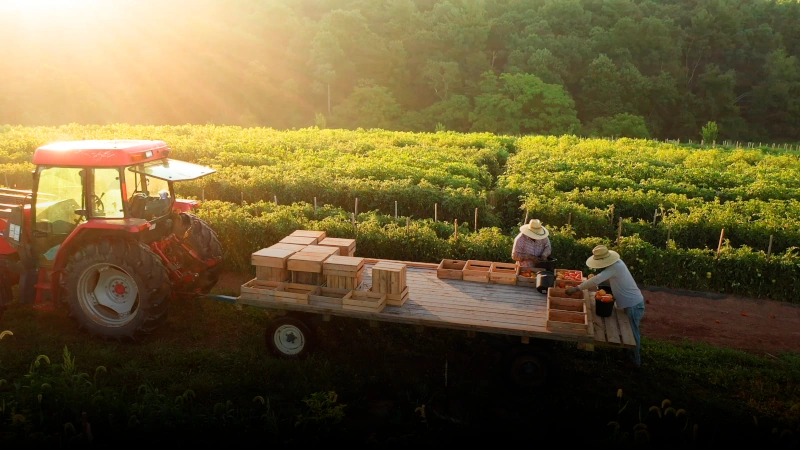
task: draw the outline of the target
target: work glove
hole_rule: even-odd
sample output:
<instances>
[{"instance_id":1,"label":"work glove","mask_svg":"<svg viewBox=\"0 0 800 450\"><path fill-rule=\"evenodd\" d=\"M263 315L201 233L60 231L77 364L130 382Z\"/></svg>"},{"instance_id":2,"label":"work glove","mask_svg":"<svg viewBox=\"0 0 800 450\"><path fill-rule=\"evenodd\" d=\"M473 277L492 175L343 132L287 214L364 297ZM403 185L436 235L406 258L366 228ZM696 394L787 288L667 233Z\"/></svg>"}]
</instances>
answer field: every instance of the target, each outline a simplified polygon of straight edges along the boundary
<instances>
[{"instance_id":1,"label":"work glove","mask_svg":"<svg viewBox=\"0 0 800 450\"><path fill-rule=\"evenodd\" d=\"M580 291L581 290L577 287L570 287L566 289L566 293L567 295L571 295L576 293Z\"/></svg>"}]
</instances>

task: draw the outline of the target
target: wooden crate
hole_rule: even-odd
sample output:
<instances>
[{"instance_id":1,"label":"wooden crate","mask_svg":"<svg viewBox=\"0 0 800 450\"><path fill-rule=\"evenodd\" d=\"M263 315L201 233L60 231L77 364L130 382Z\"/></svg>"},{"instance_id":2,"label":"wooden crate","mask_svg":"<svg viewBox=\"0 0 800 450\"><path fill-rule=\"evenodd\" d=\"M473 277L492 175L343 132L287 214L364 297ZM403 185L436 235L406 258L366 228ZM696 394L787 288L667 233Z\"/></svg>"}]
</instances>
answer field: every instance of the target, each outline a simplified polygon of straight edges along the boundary
<instances>
[{"instance_id":1,"label":"wooden crate","mask_svg":"<svg viewBox=\"0 0 800 450\"><path fill-rule=\"evenodd\" d=\"M554 286L558 288L566 289L570 287L574 287L579 285L583 282L581 281L577 281L558 279L560 280L554 280ZM563 288L562 286L563 283Z\"/></svg>"},{"instance_id":2,"label":"wooden crate","mask_svg":"<svg viewBox=\"0 0 800 450\"><path fill-rule=\"evenodd\" d=\"M343 309L343 299L353 290L327 287L321 287L319 293L309 295L309 303L314 306L318 306L327 307L335 309Z\"/></svg>"},{"instance_id":3,"label":"wooden crate","mask_svg":"<svg viewBox=\"0 0 800 450\"><path fill-rule=\"evenodd\" d=\"M309 304L309 296L318 294L320 291L320 286L311 286L302 284L290 283L284 283L283 286L276 289L274 294L275 300L287 303Z\"/></svg>"},{"instance_id":4,"label":"wooden crate","mask_svg":"<svg viewBox=\"0 0 800 450\"><path fill-rule=\"evenodd\" d=\"M463 276L463 269L467 262L466 260L461 260L443 259L440 263L437 269L437 277L441 279L452 279L461 280Z\"/></svg>"},{"instance_id":5,"label":"wooden crate","mask_svg":"<svg viewBox=\"0 0 800 450\"><path fill-rule=\"evenodd\" d=\"M406 279L406 264L384 261L380 261L372 267L372 290L377 293L392 294L400 294L407 288Z\"/></svg>"},{"instance_id":6,"label":"wooden crate","mask_svg":"<svg viewBox=\"0 0 800 450\"><path fill-rule=\"evenodd\" d=\"M297 237L312 237L317 241L313 243L316 244L320 241L326 238L326 231L306 230L296 230L288 236ZM309 244L312 245L314 244Z\"/></svg>"},{"instance_id":7,"label":"wooden crate","mask_svg":"<svg viewBox=\"0 0 800 450\"><path fill-rule=\"evenodd\" d=\"M286 269L286 265L287 259L296 252L288 249L272 248L265 248L251 253L251 263L256 266L269 267L282 269Z\"/></svg>"},{"instance_id":8,"label":"wooden crate","mask_svg":"<svg viewBox=\"0 0 800 450\"><path fill-rule=\"evenodd\" d=\"M516 285L518 273L519 273L519 266L515 263L509 263L493 262L490 268L489 277L491 283L501 284Z\"/></svg>"},{"instance_id":9,"label":"wooden crate","mask_svg":"<svg viewBox=\"0 0 800 450\"><path fill-rule=\"evenodd\" d=\"M286 283L278 282L262 281L255 278L240 286L240 298L248 300L264 300L271 301L275 299L274 295L276 290L283 287Z\"/></svg>"},{"instance_id":10,"label":"wooden crate","mask_svg":"<svg viewBox=\"0 0 800 450\"><path fill-rule=\"evenodd\" d=\"M344 309L363 312L372 312L379 313L386 307L386 294L366 291L352 291L344 297L342 303Z\"/></svg>"},{"instance_id":11,"label":"wooden crate","mask_svg":"<svg viewBox=\"0 0 800 450\"><path fill-rule=\"evenodd\" d=\"M287 236L279 241L279 243L290 244L302 245L306 246L309 245L313 245L317 243L317 239L312 237L298 236Z\"/></svg>"},{"instance_id":12,"label":"wooden crate","mask_svg":"<svg viewBox=\"0 0 800 450\"><path fill-rule=\"evenodd\" d=\"M287 269L283 269L272 267L256 266L256 278L261 281L283 282L287 281L291 278L290 273Z\"/></svg>"},{"instance_id":13,"label":"wooden crate","mask_svg":"<svg viewBox=\"0 0 800 450\"><path fill-rule=\"evenodd\" d=\"M586 301L582 292L580 299L565 298L552 295L554 291L564 291L552 288L548 288L547 306L547 321L546 326L548 330L581 333L588 333L588 313L586 305Z\"/></svg>"},{"instance_id":14,"label":"wooden crate","mask_svg":"<svg viewBox=\"0 0 800 450\"><path fill-rule=\"evenodd\" d=\"M323 273L323 263L329 256L323 253L313 253L315 252L308 253L298 252L291 255L287 260L287 269L291 271L317 273Z\"/></svg>"},{"instance_id":15,"label":"wooden crate","mask_svg":"<svg viewBox=\"0 0 800 450\"><path fill-rule=\"evenodd\" d=\"M571 295L566 295L566 289L559 288L553 287L549 287L547 293L547 298L562 298L581 299L585 299L585 291L580 291L575 293Z\"/></svg>"},{"instance_id":16,"label":"wooden crate","mask_svg":"<svg viewBox=\"0 0 800 450\"><path fill-rule=\"evenodd\" d=\"M465 281L481 282L488 283L490 271L492 265L491 261L468 260L462 271L462 279Z\"/></svg>"},{"instance_id":17,"label":"wooden crate","mask_svg":"<svg viewBox=\"0 0 800 450\"><path fill-rule=\"evenodd\" d=\"M364 258L360 258L344 256L330 256L323 264L323 273L326 277L328 287L356 290L360 285L363 278L364 262Z\"/></svg>"},{"instance_id":18,"label":"wooden crate","mask_svg":"<svg viewBox=\"0 0 800 450\"><path fill-rule=\"evenodd\" d=\"M329 256L335 256L340 254L339 248L333 247L324 246L316 245L308 245L298 252L301 253L312 253L325 254Z\"/></svg>"},{"instance_id":19,"label":"wooden crate","mask_svg":"<svg viewBox=\"0 0 800 450\"><path fill-rule=\"evenodd\" d=\"M306 245L296 244L291 244L278 242L267 248L271 249L275 249L277 248L291 250L298 252L304 248L306 247Z\"/></svg>"},{"instance_id":20,"label":"wooden crate","mask_svg":"<svg viewBox=\"0 0 800 450\"><path fill-rule=\"evenodd\" d=\"M556 281L559 281L558 278L559 275L564 275L569 272L574 273L580 273L581 278L581 282L586 280L586 278L582 271L578 270L566 269L556 269L554 272L555 278L556 276ZM563 281L567 281L566 279Z\"/></svg>"},{"instance_id":21,"label":"wooden crate","mask_svg":"<svg viewBox=\"0 0 800 450\"><path fill-rule=\"evenodd\" d=\"M568 312L581 313L587 313L586 301L582 299L563 298L553 297L549 299L548 306L549 309Z\"/></svg>"},{"instance_id":22,"label":"wooden crate","mask_svg":"<svg viewBox=\"0 0 800 450\"><path fill-rule=\"evenodd\" d=\"M356 276L329 275L325 275L326 279L326 284L328 287L353 290L357 289L361 286L363 279L363 267L357 271Z\"/></svg>"},{"instance_id":23,"label":"wooden crate","mask_svg":"<svg viewBox=\"0 0 800 450\"><path fill-rule=\"evenodd\" d=\"M307 285L320 286L324 286L327 282L327 278L324 274L319 273L296 271L290 271L290 279L292 283Z\"/></svg>"},{"instance_id":24,"label":"wooden crate","mask_svg":"<svg viewBox=\"0 0 800 450\"><path fill-rule=\"evenodd\" d=\"M520 286L531 287L536 288L537 279L536 274L544 269L540 268L520 267L519 272L517 276L517 285ZM526 271L532 274L531 278L523 275Z\"/></svg>"},{"instance_id":25,"label":"wooden crate","mask_svg":"<svg viewBox=\"0 0 800 450\"><path fill-rule=\"evenodd\" d=\"M386 294L386 304L389 306L394 306L401 307L408 300L409 296L409 290L407 286L400 294Z\"/></svg>"},{"instance_id":26,"label":"wooden crate","mask_svg":"<svg viewBox=\"0 0 800 450\"><path fill-rule=\"evenodd\" d=\"M335 238L327 237L319 241L318 245L325 246L338 247L340 251L338 255L345 256L354 256L356 249L356 243L355 239Z\"/></svg>"}]
</instances>

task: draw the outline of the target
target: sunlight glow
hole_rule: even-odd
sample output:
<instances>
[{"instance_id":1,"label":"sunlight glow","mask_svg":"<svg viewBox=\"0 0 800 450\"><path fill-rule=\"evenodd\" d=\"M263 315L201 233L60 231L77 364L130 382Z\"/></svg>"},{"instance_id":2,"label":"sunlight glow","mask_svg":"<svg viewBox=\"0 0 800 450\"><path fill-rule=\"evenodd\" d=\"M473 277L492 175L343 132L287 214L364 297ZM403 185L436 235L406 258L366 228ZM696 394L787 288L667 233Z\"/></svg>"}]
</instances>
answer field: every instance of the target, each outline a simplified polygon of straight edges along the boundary
<instances>
[{"instance_id":1,"label":"sunlight glow","mask_svg":"<svg viewBox=\"0 0 800 450\"><path fill-rule=\"evenodd\" d=\"M106 3L102 0L0 0L0 13L5 14L10 13L25 16L37 15L38 16L56 16L66 20L79 16L83 16L96 10Z\"/></svg>"}]
</instances>

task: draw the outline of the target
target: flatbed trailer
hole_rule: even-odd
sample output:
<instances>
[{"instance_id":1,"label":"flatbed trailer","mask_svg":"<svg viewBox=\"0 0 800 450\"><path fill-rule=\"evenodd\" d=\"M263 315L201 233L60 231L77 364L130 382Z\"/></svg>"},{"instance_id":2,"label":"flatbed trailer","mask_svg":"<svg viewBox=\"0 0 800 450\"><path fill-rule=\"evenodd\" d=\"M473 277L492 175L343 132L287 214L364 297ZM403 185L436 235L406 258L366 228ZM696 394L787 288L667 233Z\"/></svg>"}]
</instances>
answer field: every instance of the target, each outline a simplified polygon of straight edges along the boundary
<instances>
[{"instance_id":1,"label":"flatbed trailer","mask_svg":"<svg viewBox=\"0 0 800 450\"><path fill-rule=\"evenodd\" d=\"M372 266L381 261L406 264L406 279L409 295L403 306L387 306L380 312L355 311L311 298L308 304L282 302L266 292L262 295L250 289L235 298L212 296L219 300L231 301L240 306L247 306L276 311L280 317L267 330L267 342L275 353L284 357L296 357L305 351L303 342L309 339L304 334L310 334L310 328L296 317L287 316L287 311L321 315L324 322L333 316L337 316L366 320L374 327L380 322L408 324L418 328L433 327L465 331L472 337L478 332L517 338L521 344L527 344L534 340L543 340L575 342L582 350L593 351L595 346L609 346L621 348L635 348L635 342L627 314L624 310L615 308L610 317L599 317L594 312L594 301L589 301L589 291L584 291L588 317L588 329L585 333L547 329L547 296L530 287L524 286L475 282L437 278L437 264L370 259L365 259L363 281L357 290L368 291L372 285ZM270 333L274 340L270 343Z\"/></svg>"}]
</instances>

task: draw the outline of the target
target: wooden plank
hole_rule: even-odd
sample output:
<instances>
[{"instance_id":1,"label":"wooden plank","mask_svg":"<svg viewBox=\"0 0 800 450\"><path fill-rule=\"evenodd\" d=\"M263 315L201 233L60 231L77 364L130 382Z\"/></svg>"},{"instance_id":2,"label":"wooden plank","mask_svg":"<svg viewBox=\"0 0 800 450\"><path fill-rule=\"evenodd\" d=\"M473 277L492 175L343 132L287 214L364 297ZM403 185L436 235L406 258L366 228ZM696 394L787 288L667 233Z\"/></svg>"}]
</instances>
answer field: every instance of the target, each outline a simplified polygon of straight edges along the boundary
<instances>
[{"instance_id":1,"label":"wooden plank","mask_svg":"<svg viewBox=\"0 0 800 450\"><path fill-rule=\"evenodd\" d=\"M294 244L280 243L281 242L274 244L271 246L267 248L270 249L283 249L292 250L296 252L298 252L307 246L305 245Z\"/></svg>"},{"instance_id":2,"label":"wooden plank","mask_svg":"<svg viewBox=\"0 0 800 450\"><path fill-rule=\"evenodd\" d=\"M309 245L302 249L299 253L315 253L324 254L329 256L339 256L340 252L339 248L335 247L331 247L315 245Z\"/></svg>"},{"instance_id":3,"label":"wooden plank","mask_svg":"<svg viewBox=\"0 0 800 450\"><path fill-rule=\"evenodd\" d=\"M604 318L604 322L606 330L606 334L607 342L615 344L621 344L619 329L617 318L617 312L615 307L610 317Z\"/></svg>"},{"instance_id":4,"label":"wooden plank","mask_svg":"<svg viewBox=\"0 0 800 450\"><path fill-rule=\"evenodd\" d=\"M286 236L278 242L288 244L293 244L304 245L304 246L316 244L316 239L312 237L304 237L290 236Z\"/></svg>"},{"instance_id":5,"label":"wooden plank","mask_svg":"<svg viewBox=\"0 0 800 450\"><path fill-rule=\"evenodd\" d=\"M636 343L629 317L627 313L624 309L614 308L617 309L617 317L621 339L621 343L626 346L635 347Z\"/></svg>"},{"instance_id":6,"label":"wooden plank","mask_svg":"<svg viewBox=\"0 0 800 450\"><path fill-rule=\"evenodd\" d=\"M311 237L315 238L317 242L324 240L326 237L326 231L308 230L296 230L288 236L301 237Z\"/></svg>"}]
</instances>

